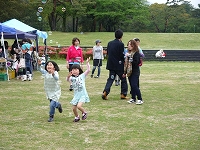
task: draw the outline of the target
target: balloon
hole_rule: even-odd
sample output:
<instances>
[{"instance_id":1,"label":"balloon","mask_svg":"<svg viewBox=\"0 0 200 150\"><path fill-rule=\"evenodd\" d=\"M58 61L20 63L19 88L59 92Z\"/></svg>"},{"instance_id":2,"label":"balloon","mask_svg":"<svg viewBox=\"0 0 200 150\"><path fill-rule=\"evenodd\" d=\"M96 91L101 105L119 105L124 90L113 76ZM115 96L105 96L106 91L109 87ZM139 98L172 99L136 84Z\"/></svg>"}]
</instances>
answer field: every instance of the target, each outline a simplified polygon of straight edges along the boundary
<instances>
[{"instance_id":1,"label":"balloon","mask_svg":"<svg viewBox=\"0 0 200 150\"><path fill-rule=\"evenodd\" d=\"M47 33L50 35L52 35L52 32L50 31Z\"/></svg>"},{"instance_id":2,"label":"balloon","mask_svg":"<svg viewBox=\"0 0 200 150\"><path fill-rule=\"evenodd\" d=\"M48 1L46 0L45 0L40 1L44 4Z\"/></svg>"},{"instance_id":3,"label":"balloon","mask_svg":"<svg viewBox=\"0 0 200 150\"><path fill-rule=\"evenodd\" d=\"M38 7L38 12L42 13L41 12L43 11L43 7Z\"/></svg>"},{"instance_id":4,"label":"balloon","mask_svg":"<svg viewBox=\"0 0 200 150\"><path fill-rule=\"evenodd\" d=\"M42 17L38 17L38 21L42 21Z\"/></svg>"},{"instance_id":5,"label":"balloon","mask_svg":"<svg viewBox=\"0 0 200 150\"><path fill-rule=\"evenodd\" d=\"M37 12L36 15L39 16L40 16L40 12Z\"/></svg>"},{"instance_id":6,"label":"balloon","mask_svg":"<svg viewBox=\"0 0 200 150\"><path fill-rule=\"evenodd\" d=\"M65 6L64 8L63 6L62 11L65 12L66 10Z\"/></svg>"}]
</instances>

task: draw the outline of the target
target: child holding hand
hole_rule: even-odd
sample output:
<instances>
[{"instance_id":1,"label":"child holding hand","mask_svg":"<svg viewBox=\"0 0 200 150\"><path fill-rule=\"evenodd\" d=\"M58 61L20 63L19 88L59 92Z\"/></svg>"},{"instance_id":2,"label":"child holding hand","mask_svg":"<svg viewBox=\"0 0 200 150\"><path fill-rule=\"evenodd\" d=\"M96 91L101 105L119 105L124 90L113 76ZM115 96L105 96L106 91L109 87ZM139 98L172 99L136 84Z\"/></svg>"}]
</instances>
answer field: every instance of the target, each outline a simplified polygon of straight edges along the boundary
<instances>
[{"instance_id":1,"label":"child holding hand","mask_svg":"<svg viewBox=\"0 0 200 150\"><path fill-rule=\"evenodd\" d=\"M85 79L88 74L89 74L90 70L90 66L89 62L90 60L90 56L86 61L87 69L84 73L79 64L73 64L71 67L71 71L67 77L67 81L71 83L73 87L74 91L74 96L70 103L73 105L72 108L73 112L75 116L74 122L78 122L80 119L80 117L77 110L78 108L82 113L82 120L85 120L87 117L87 113L83 107L81 106L85 103L90 102L90 100L88 94L86 90L85 83Z\"/></svg>"},{"instance_id":2,"label":"child holding hand","mask_svg":"<svg viewBox=\"0 0 200 150\"><path fill-rule=\"evenodd\" d=\"M59 83L58 84L59 76L58 71L60 70L58 66L54 61L50 61L46 62L45 67L45 69L41 68L41 61L38 62L39 66L39 70L43 75L44 73L44 87L46 94L47 98L50 102L50 106L49 117L48 122L52 122L54 117L55 112L55 108L57 108L60 113L62 113L62 108L60 102L59 104L59 99L61 95L61 89Z\"/></svg>"}]
</instances>

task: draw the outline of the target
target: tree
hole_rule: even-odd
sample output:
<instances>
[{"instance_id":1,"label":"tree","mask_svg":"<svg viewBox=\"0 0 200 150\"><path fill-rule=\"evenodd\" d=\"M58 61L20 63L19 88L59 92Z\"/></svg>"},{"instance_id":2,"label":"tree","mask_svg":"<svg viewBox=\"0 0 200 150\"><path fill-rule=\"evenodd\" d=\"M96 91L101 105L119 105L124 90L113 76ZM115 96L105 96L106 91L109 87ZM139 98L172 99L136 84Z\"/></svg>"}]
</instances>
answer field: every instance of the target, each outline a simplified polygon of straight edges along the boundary
<instances>
[{"instance_id":1,"label":"tree","mask_svg":"<svg viewBox=\"0 0 200 150\"><path fill-rule=\"evenodd\" d=\"M23 8L25 8L29 9L30 7L26 2L22 0L18 1L8 0L1 0L1 5L0 3L1 7L0 12L1 16L0 17L0 21L3 22L13 18L19 19L20 18L24 18L26 15L27 14L23 12L27 11Z\"/></svg>"},{"instance_id":2,"label":"tree","mask_svg":"<svg viewBox=\"0 0 200 150\"><path fill-rule=\"evenodd\" d=\"M137 19L138 17L141 13L143 9L143 4L141 1L135 0L108 0L97 0L96 2L96 6L94 10L94 16L97 21L98 21L99 31L103 31L105 28L105 31L109 31L108 32L116 30L116 28L121 28L124 26L128 26L124 24L125 21L130 23L132 19Z\"/></svg>"}]
</instances>

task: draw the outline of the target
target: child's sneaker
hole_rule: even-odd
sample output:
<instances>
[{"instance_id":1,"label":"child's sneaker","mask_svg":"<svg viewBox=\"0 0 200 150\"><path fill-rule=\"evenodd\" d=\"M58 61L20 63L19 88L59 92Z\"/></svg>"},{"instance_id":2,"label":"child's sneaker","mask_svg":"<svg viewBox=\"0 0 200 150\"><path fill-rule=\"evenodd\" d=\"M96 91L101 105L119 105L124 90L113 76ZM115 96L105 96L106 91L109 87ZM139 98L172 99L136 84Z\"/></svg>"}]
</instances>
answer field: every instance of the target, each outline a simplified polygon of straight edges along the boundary
<instances>
[{"instance_id":1,"label":"child's sneaker","mask_svg":"<svg viewBox=\"0 0 200 150\"><path fill-rule=\"evenodd\" d=\"M135 103L137 101L134 99L129 99L131 100L127 101L129 104Z\"/></svg>"},{"instance_id":2,"label":"child's sneaker","mask_svg":"<svg viewBox=\"0 0 200 150\"><path fill-rule=\"evenodd\" d=\"M72 91L73 90L73 86L71 84L69 90Z\"/></svg>"},{"instance_id":3,"label":"child's sneaker","mask_svg":"<svg viewBox=\"0 0 200 150\"><path fill-rule=\"evenodd\" d=\"M50 115L48 121L48 122L52 122L53 120L54 115Z\"/></svg>"},{"instance_id":4,"label":"child's sneaker","mask_svg":"<svg viewBox=\"0 0 200 150\"><path fill-rule=\"evenodd\" d=\"M76 116L73 122L78 122L80 119L79 115L77 118Z\"/></svg>"},{"instance_id":5,"label":"child's sneaker","mask_svg":"<svg viewBox=\"0 0 200 150\"><path fill-rule=\"evenodd\" d=\"M93 74L92 73L91 78L93 78Z\"/></svg>"},{"instance_id":6,"label":"child's sneaker","mask_svg":"<svg viewBox=\"0 0 200 150\"><path fill-rule=\"evenodd\" d=\"M139 100L135 103L138 105L144 104L143 103L143 101L141 100Z\"/></svg>"},{"instance_id":7,"label":"child's sneaker","mask_svg":"<svg viewBox=\"0 0 200 150\"><path fill-rule=\"evenodd\" d=\"M60 105L59 103L58 110L61 114L63 110L62 109L61 103Z\"/></svg>"},{"instance_id":8,"label":"child's sneaker","mask_svg":"<svg viewBox=\"0 0 200 150\"><path fill-rule=\"evenodd\" d=\"M87 112L86 112L82 114L82 120L85 120L87 117Z\"/></svg>"},{"instance_id":9,"label":"child's sneaker","mask_svg":"<svg viewBox=\"0 0 200 150\"><path fill-rule=\"evenodd\" d=\"M94 78L99 78L99 76L95 76Z\"/></svg>"}]
</instances>

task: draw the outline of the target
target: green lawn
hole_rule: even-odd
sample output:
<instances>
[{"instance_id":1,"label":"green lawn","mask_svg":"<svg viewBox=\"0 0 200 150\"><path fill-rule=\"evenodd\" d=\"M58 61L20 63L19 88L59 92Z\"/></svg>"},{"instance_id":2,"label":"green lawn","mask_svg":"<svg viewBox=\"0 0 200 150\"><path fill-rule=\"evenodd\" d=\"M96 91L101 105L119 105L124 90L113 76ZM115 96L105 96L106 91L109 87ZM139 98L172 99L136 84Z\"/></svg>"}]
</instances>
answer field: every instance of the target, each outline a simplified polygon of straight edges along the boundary
<instances>
[{"instance_id":1,"label":"green lawn","mask_svg":"<svg viewBox=\"0 0 200 150\"><path fill-rule=\"evenodd\" d=\"M200 50L200 46L199 41L200 37L200 33L148 33L140 33L128 32L124 32L123 41L126 47L127 42L131 39L138 37L141 41L141 45L142 49L147 50L149 49L154 50L164 49L165 50ZM88 46L92 47L96 43L94 43L96 39L100 39L102 42L102 46L106 47L109 41L114 39L114 32L89 32L81 34L82 33L75 33L69 32L71 33L61 32L52 32L52 34L48 37L47 41L47 45L54 46L67 46L71 45L72 38L77 37L79 38L81 42L81 46ZM43 45L42 43L42 39L40 39L39 45Z\"/></svg>"},{"instance_id":2,"label":"green lawn","mask_svg":"<svg viewBox=\"0 0 200 150\"><path fill-rule=\"evenodd\" d=\"M84 105L88 113L88 117L85 121L81 121L77 123L72 122L74 117L69 103L73 96L73 92L68 91L69 84L65 79L68 72L65 65L65 60L55 60L59 64L61 71L59 72L62 91L62 95L60 101L63 107L63 113L59 114L56 110L55 120L51 123L47 122L49 107L49 103L46 99L43 87L43 81L40 72L35 71L33 81L29 81L23 82L15 79L0 82L0 101L1 105L0 110L0 124L1 128L0 133L0 150L95 150L93 149L101 150L160 150L198 150L200 147L200 103L199 99L200 85L200 62L147 62L145 61L141 69L140 84L142 94L144 100L144 104L140 106L133 104L129 104L125 101L120 99L120 87L113 85L107 101L101 99L101 95L105 85L109 72L105 69L106 59L102 68L101 77L97 79L88 76L86 80L87 89L91 102Z\"/></svg>"}]
</instances>

